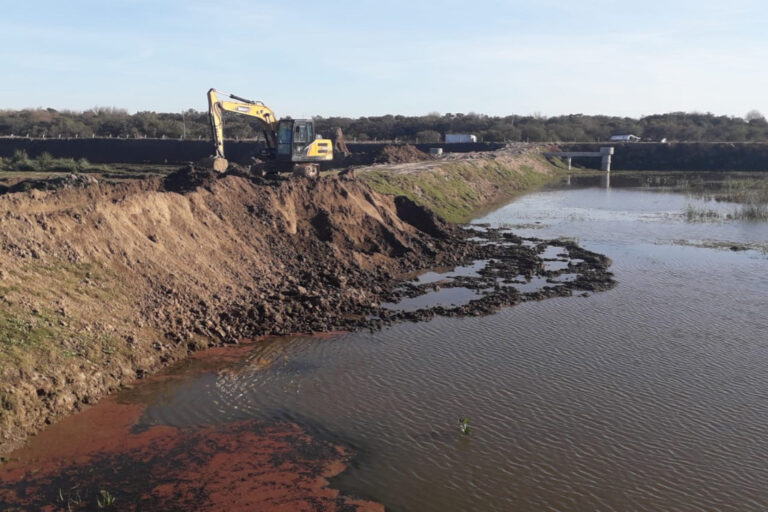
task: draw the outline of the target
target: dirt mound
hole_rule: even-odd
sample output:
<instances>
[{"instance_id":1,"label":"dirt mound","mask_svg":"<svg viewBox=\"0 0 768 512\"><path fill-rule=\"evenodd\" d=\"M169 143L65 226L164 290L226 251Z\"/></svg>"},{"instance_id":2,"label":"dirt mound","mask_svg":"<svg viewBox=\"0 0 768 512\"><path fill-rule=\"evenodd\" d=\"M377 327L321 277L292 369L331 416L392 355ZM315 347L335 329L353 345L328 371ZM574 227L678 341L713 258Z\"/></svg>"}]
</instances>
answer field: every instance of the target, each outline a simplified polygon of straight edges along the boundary
<instances>
[{"instance_id":1,"label":"dirt mound","mask_svg":"<svg viewBox=\"0 0 768 512\"><path fill-rule=\"evenodd\" d=\"M388 164L415 162L420 161L430 160L434 158L433 156L423 152L411 145L389 145L382 148L378 155L374 159L374 163L390 163Z\"/></svg>"},{"instance_id":2,"label":"dirt mound","mask_svg":"<svg viewBox=\"0 0 768 512\"><path fill-rule=\"evenodd\" d=\"M427 266L451 264L467 257L469 246L454 236L455 230L416 205L398 206L393 197L376 194L365 183L352 179L292 180L260 185L247 178L182 170L163 180L150 179L116 185L99 183L83 189L39 190L0 196L0 367L0 451L44 423L92 401L121 384L154 371L160 364L184 356L189 349L261 335L351 329L365 325L363 313L373 308L396 274Z\"/></svg>"},{"instance_id":3,"label":"dirt mound","mask_svg":"<svg viewBox=\"0 0 768 512\"><path fill-rule=\"evenodd\" d=\"M42 179L28 179L20 181L10 186L0 188L0 194L9 193L23 192L31 190L56 190L66 188L83 188L98 183L97 179L91 176L76 174L70 174L63 176L58 176Z\"/></svg>"},{"instance_id":4,"label":"dirt mound","mask_svg":"<svg viewBox=\"0 0 768 512\"><path fill-rule=\"evenodd\" d=\"M163 189L170 192L184 193L192 191L200 187L207 187L222 175L211 169L205 169L189 166L180 169L166 176L163 182Z\"/></svg>"}]
</instances>

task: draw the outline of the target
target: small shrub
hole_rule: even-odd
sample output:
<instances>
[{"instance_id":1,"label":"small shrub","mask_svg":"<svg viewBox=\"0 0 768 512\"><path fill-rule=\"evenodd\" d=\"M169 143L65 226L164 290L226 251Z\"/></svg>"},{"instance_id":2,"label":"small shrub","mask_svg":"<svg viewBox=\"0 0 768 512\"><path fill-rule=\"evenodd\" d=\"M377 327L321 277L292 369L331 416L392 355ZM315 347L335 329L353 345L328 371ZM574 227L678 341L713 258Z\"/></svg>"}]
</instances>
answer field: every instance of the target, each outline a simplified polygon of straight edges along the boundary
<instances>
[{"instance_id":1,"label":"small shrub","mask_svg":"<svg viewBox=\"0 0 768 512\"><path fill-rule=\"evenodd\" d=\"M116 497L106 490L100 490L99 494L97 497L97 503L98 509L109 509L113 508L117 500Z\"/></svg>"},{"instance_id":2,"label":"small shrub","mask_svg":"<svg viewBox=\"0 0 768 512\"><path fill-rule=\"evenodd\" d=\"M38 168L41 170L47 170L51 169L52 165L53 165L54 161L53 157L47 152L42 152L36 159Z\"/></svg>"},{"instance_id":3,"label":"small shrub","mask_svg":"<svg viewBox=\"0 0 768 512\"><path fill-rule=\"evenodd\" d=\"M11 164L16 164L21 162L25 162L29 161L29 158L25 150L15 150L11 159Z\"/></svg>"},{"instance_id":4,"label":"small shrub","mask_svg":"<svg viewBox=\"0 0 768 512\"><path fill-rule=\"evenodd\" d=\"M48 170L64 171L76 174L80 172L80 168L77 162L73 159L57 159L49 166Z\"/></svg>"}]
</instances>

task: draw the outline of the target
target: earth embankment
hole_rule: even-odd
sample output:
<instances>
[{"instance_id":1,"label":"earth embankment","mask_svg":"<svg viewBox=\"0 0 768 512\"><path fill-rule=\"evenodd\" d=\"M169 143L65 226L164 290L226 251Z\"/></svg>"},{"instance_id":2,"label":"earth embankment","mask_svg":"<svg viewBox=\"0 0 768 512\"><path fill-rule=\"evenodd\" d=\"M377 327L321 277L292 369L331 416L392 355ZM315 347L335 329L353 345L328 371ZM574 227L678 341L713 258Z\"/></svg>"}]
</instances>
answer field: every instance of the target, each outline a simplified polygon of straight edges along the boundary
<instances>
[{"instance_id":1,"label":"earth embankment","mask_svg":"<svg viewBox=\"0 0 768 512\"><path fill-rule=\"evenodd\" d=\"M468 241L466 232L444 220L463 221L471 214L551 178L554 169L534 148L520 148L361 168L344 176L330 176L315 180L259 179L236 173L221 175L185 169L167 176L111 183L89 179L56 182L56 186L0 194L0 454L9 452L34 431L66 414L98 401L100 397L200 348L271 334L308 333L374 327L380 304L396 289L399 277L418 269L451 266L489 257L488 248ZM520 300L487 298L478 307L484 311Z\"/></svg>"},{"instance_id":2,"label":"earth embankment","mask_svg":"<svg viewBox=\"0 0 768 512\"><path fill-rule=\"evenodd\" d=\"M359 320L354 314L373 304L393 275L423 266L448 264L461 259L465 245L456 235L456 229L422 208L375 192L358 180L327 178L316 181L296 180L258 183L242 176L207 177L183 172L162 180L156 178L119 184L93 184L83 187L0 195L0 446L3 452L18 444L26 434L132 380L155 371L161 364L183 357L189 350L258 335L324 331L355 328Z\"/></svg>"}]
</instances>

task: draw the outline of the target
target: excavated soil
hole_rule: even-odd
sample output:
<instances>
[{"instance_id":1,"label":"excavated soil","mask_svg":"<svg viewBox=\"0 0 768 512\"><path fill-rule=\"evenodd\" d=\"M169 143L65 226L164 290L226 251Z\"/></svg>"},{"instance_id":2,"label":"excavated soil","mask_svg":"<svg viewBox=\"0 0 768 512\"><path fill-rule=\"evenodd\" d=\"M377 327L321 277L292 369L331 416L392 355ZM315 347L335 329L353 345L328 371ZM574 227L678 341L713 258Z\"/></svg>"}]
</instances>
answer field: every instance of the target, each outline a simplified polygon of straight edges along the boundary
<instances>
[{"instance_id":1,"label":"excavated soil","mask_svg":"<svg viewBox=\"0 0 768 512\"><path fill-rule=\"evenodd\" d=\"M374 163L384 163L391 164L415 162L435 159L432 155L423 152L411 145L389 145L382 148L378 155L374 159Z\"/></svg>"},{"instance_id":2,"label":"excavated soil","mask_svg":"<svg viewBox=\"0 0 768 512\"><path fill-rule=\"evenodd\" d=\"M311 333L379 327L395 321L428 319L435 315L482 315L522 301L603 290L615 286L608 259L565 241L522 239L509 232L482 227L467 229L447 223L408 198L379 195L363 182L350 177L292 180L252 178L241 170L224 175L187 168L165 177L113 184L72 179L31 186L29 191L0 194L0 455L19 447L29 434L198 349L272 334ZM40 435L51 442L41 455L16 452L0 474L5 485L0 505L54 510L80 502L80 493L89 493L91 503L100 485L95 469L110 473L122 488L140 500L135 505L154 510L210 509L379 510L379 505L347 499L326 487L326 478L341 471L350 454L337 445L311 439L296 424L238 423L213 432L154 428L142 433L126 431L142 408L108 401L87 411L96 415L94 432L85 433L68 420ZM397 305L404 299L428 295L442 287L470 289L477 297L463 304L402 309ZM475 272L428 284L411 280L421 270L472 264L480 259L485 263ZM531 279L546 280L546 285L534 291L524 291ZM136 464L152 460L140 479L135 473Z\"/></svg>"}]
</instances>

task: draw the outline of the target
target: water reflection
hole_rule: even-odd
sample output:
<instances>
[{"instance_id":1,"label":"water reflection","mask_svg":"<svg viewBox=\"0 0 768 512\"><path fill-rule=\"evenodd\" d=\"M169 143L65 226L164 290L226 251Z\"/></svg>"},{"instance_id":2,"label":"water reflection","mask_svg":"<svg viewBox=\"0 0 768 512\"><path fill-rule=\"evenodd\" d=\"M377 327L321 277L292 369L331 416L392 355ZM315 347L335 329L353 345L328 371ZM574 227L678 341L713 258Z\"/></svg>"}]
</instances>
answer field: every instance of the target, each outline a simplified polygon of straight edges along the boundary
<instances>
[{"instance_id":1,"label":"water reflection","mask_svg":"<svg viewBox=\"0 0 768 512\"><path fill-rule=\"evenodd\" d=\"M611 172L606 172L601 175L601 187L606 189L610 189Z\"/></svg>"}]
</instances>

